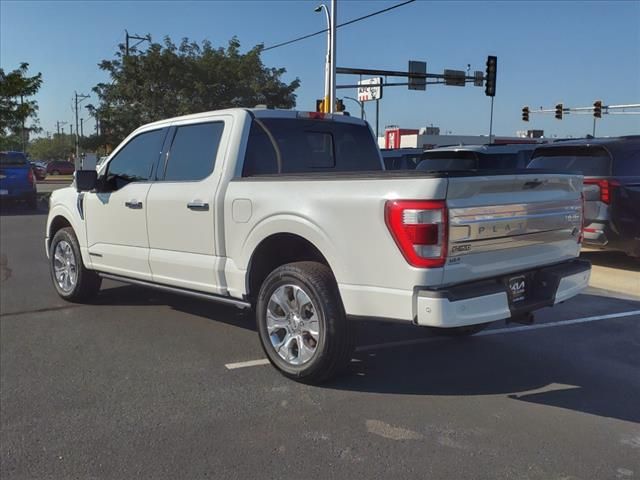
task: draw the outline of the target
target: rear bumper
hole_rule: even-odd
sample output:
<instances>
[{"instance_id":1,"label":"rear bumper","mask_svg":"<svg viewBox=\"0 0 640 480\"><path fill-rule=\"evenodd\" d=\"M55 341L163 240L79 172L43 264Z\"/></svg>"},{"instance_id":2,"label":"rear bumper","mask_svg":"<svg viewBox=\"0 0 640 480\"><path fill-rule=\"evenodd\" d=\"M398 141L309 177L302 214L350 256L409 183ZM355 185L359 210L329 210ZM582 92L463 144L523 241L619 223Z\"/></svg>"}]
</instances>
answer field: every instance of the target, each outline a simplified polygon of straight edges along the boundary
<instances>
[{"instance_id":1,"label":"rear bumper","mask_svg":"<svg viewBox=\"0 0 640 480\"><path fill-rule=\"evenodd\" d=\"M32 198L36 195L36 188L29 186L21 187L23 186L12 186L6 187L2 186L4 187L0 187L0 191L8 191L4 194L0 194L0 200L28 200Z\"/></svg>"},{"instance_id":2,"label":"rear bumper","mask_svg":"<svg viewBox=\"0 0 640 480\"><path fill-rule=\"evenodd\" d=\"M506 276L458 285L443 289L426 289L417 291L415 322L419 325L446 328L479 324L519 316L569 299L578 294L588 286L591 266L589 262L581 259L574 260L551 266L512 274L508 277L523 275L527 281L527 295L524 300L512 304L509 300L509 295Z\"/></svg>"}]
</instances>

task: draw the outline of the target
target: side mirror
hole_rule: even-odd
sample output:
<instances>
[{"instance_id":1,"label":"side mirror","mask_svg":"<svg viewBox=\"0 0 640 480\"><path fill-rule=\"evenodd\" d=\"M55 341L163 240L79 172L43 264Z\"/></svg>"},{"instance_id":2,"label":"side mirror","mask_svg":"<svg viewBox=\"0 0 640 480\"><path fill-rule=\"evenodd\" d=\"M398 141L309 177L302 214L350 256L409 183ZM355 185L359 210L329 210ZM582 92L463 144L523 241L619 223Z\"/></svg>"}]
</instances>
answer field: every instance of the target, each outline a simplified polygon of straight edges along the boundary
<instances>
[{"instance_id":1,"label":"side mirror","mask_svg":"<svg viewBox=\"0 0 640 480\"><path fill-rule=\"evenodd\" d=\"M97 186L97 174L96 170L77 170L75 173L75 178L76 188L78 192L85 191L89 191L94 190Z\"/></svg>"}]
</instances>

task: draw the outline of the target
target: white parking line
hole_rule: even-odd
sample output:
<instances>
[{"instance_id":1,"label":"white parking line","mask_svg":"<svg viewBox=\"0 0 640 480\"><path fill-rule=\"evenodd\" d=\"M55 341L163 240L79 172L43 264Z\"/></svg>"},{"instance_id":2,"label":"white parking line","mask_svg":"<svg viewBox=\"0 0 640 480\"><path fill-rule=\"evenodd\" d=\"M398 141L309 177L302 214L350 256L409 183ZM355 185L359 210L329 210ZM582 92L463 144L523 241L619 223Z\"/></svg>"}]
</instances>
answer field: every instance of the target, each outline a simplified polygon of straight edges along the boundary
<instances>
[{"instance_id":1,"label":"white parking line","mask_svg":"<svg viewBox=\"0 0 640 480\"><path fill-rule=\"evenodd\" d=\"M269 364L269 360L265 358L265 359L252 360L248 361L225 364L225 367L230 370L248 367L258 366L265 365Z\"/></svg>"},{"instance_id":2,"label":"white parking line","mask_svg":"<svg viewBox=\"0 0 640 480\"><path fill-rule=\"evenodd\" d=\"M533 325L527 325L489 330L478 333L476 336L486 336L534 330L586 323L615 318L619 318L640 315L640 310L622 312L581 318ZM376 350L386 349L427 343L435 341L441 341L442 337L429 337L415 339L377 344L366 345L356 348L356 352L366 352ZM225 364L225 367L230 370L249 367L265 365L270 364L268 360L263 358L255 360Z\"/></svg>"}]
</instances>

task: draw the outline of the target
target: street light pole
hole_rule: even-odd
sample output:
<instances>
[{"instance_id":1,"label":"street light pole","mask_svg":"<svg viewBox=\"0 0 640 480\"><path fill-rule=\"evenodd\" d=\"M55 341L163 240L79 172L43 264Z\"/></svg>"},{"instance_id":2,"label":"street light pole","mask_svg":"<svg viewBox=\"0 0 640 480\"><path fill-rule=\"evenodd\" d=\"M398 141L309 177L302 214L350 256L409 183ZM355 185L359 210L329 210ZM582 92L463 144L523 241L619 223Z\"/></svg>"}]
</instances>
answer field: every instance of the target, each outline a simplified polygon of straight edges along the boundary
<instances>
[{"instance_id":1,"label":"street light pole","mask_svg":"<svg viewBox=\"0 0 640 480\"><path fill-rule=\"evenodd\" d=\"M330 101L330 108L329 113L334 113L336 105L336 30L337 22L336 24L337 12L337 0L331 0L331 18L330 25L331 47L330 59L331 63L331 76Z\"/></svg>"},{"instance_id":2,"label":"street light pole","mask_svg":"<svg viewBox=\"0 0 640 480\"><path fill-rule=\"evenodd\" d=\"M331 69L331 23L329 11L325 4L321 4L314 9L315 12L325 11L327 26L327 48L325 60L325 74L324 97L324 102L323 112L329 112L330 99Z\"/></svg>"}]
</instances>

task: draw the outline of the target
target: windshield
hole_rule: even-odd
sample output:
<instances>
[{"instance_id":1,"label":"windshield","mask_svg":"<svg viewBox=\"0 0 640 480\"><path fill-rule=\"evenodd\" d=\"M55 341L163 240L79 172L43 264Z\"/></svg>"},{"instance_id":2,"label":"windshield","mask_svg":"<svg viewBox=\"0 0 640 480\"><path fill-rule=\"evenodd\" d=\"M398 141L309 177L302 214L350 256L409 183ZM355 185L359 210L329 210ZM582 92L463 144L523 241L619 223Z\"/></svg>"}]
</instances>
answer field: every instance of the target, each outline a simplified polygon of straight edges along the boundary
<instances>
[{"instance_id":1,"label":"windshield","mask_svg":"<svg viewBox=\"0 0 640 480\"><path fill-rule=\"evenodd\" d=\"M0 152L0 166L23 166L27 165L27 160L24 154L20 152Z\"/></svg>"},{"instance_id":2,"label":"windshield","mask_svg":"<svg viewBox=\"0 0 640 480\"><path fill-rule=\"evenodd\" d=\"M540 149L534 153L534 156L528 166L528 168L539 168L578 172L587 177L592 176L600 177L611 175L611 160L607 151L601 147L568 147L557 147Z\"/></svg>"}]
</instances>

